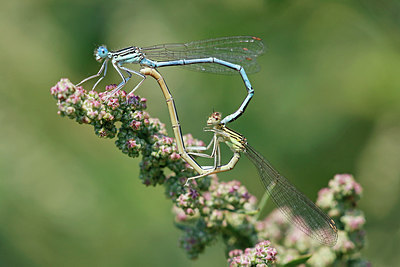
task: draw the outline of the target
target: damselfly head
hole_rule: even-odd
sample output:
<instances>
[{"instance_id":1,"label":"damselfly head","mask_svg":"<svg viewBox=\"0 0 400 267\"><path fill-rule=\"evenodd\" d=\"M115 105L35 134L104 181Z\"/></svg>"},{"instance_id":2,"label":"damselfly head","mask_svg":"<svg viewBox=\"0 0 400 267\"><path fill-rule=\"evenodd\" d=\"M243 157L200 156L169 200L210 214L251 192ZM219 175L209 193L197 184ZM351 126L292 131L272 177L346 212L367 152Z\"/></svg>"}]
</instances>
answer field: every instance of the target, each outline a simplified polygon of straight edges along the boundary
<instances>
[{"instance_id":1,"label":"damselfly head","mask_svg":"<svg viewBox=\"0 0 400 267\"><path fill-rule=\"evenodd\" d=\"M219 112L213 112L210 117L209 117L207 121L207 125L210 126L216 125L220 123L222 118L222 114Z\"/></svg>"},{"instance_id":2,"label":"damselfly head","mask_svg":"<svg viewBox=\"0 0 400 267\"><path fill-rule=\"evenodd\" d=\"M108 56L109 52L105 45L101 45L103 46L99 46L94 52L96 60L100 62L101 61Z\"/></svg>"}]
</instances>

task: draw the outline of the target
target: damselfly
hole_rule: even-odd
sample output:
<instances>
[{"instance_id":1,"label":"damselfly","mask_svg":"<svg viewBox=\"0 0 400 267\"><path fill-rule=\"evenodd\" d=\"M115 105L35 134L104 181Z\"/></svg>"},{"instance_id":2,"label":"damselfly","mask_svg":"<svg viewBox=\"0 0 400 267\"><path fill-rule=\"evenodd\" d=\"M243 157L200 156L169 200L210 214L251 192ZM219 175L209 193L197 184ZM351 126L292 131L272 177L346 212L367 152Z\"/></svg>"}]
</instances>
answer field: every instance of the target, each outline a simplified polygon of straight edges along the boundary
<instances>
[{"instance_id":1,"label":"damselfly","mask_svg":"<svg viewBox=\"0 0 400 267\"><path fill-rule=\"evenodd\" d=\"M184 43L172 44L164 44L140 48L142 47L133 46L115 51L110 51L103 45L98 47L95 51L95 56L96 60L103 63L98 73L83 80L76 85L79 85L91 79L99 77L93 88L105 77L109 60L122 79L122 82L116 87L112 93L116 92L125 86L133 74L140 76L142 79L129 94L133 93L143 82L146 76L134 70L127 68L125 64L138 64L149 67L154 68L169 66L183 66L195 70L217 73L233 73L236 71L240 73L247 91L247 95L237 111L225 117L221 122L225 124L235 120L243 114L253 95L254 91L248 78L246 72L251 73L256 72L260 69L255 59L264 52L264 45L261 39L257 37L245 36L235 36Z\"/></svg>"},{"instance_id":2,"label":"damselfly","mask_svg":"<svg viewBox=\"0 0 400 267\"><path fill-rule=\"evenodd\" d=\"M214 137L211 143L214 143L213 149L211 156L215 158L216 168L220 163L220 158L219 147L221 142L226 143L231 150L236 154L244 153L254 165L257 169L261 180L267 192L278 208L285 216L288 220L307 235L317 240L324 245L335 246L337 239L337 229L334 221L308 198L296 188L283 176L260 154L250 146L244 136L221 124L221 114L215 111L207 121L208 128L205 130L214 132ZM190 180L198 177L193 177L188 179Z\"/></svg>"}]
</instances>

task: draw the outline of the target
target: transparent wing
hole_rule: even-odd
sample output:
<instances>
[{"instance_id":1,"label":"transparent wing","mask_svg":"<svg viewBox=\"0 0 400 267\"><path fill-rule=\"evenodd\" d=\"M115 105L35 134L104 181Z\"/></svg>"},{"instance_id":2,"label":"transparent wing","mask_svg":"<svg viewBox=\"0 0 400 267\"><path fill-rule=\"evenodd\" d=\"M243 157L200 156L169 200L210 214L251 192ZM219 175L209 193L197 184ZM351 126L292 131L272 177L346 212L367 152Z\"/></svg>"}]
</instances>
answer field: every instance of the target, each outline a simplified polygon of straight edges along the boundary
<instances>
[{"instance_id":1,"label":"transparent wing","mask_svg":"<svg viewBox=\"0 0 400 267\"><path fill-rule=\"evenodd\" d=\"M288 220L306 234L324 244L330 246L335 246L337 239L337 230L334 221L327 215L308 198L294 187L288 180L277 172L266 159L265 159L249 145L245 145L246 150L245 153L257 168L261 179L267 191L279 209L285 216Z\"/></svg>"},{"instance_id":2,"label":"transparent wing","mask_svg":"<svg viewBox=\"0 0 400 267\"><path fill-rule=\"evenodd\" d=\"M147 58L158 61L167 61L183 59L193 59L213 57L240 65L244 68L247 73L253 73L259 71L259 66L256 60L259 55L263 54L264 50L264 44L260 38L248 36L237 36L233 37L227 37L176 44L162 44L149 47L141 48L141 50ZM237 73L234 70L218 64L190 64L183 67L195 70L216 73Z\"/></svg>"}]
</instances>

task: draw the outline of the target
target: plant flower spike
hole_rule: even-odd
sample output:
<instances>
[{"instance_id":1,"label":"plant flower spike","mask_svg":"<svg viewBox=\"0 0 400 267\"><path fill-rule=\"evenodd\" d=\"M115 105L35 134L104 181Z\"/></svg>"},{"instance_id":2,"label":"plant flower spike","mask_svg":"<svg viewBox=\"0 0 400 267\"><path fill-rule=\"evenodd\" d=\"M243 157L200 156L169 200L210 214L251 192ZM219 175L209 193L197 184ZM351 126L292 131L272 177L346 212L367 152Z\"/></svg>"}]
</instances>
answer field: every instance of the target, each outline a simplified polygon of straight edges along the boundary
<instances>
[{"instance_id":1,"label":"plant flower spike","mask_svg":"<svg viewBox=\"0 0 400 267\"><path fill-rule=\"evenodd\" d=\"M192 260L196 258L209 246L220 240L225 244L227 263L231 266L268 266L281 265L293 266L305 263L309 266L369 266L369 262L362 258L360 251L365 244L365 219L361 210L356 208L362 193L362 188L351 175L345 174L337 175L329 183L329 187L321 190L318 197L316 215L322 210L335 220L339 238L337 243L334 247L321 246L320 242L314 241L294 225L311 224L310 218L288 224L280 212L272 212L264 219L259 220L259 209L263 202L257 208L257 200L239 181L233 180L226 182L219 181L215 174L199 179L192 179L189 186L185 186L188 177L193 177L200 173L185 161L192 158L196 165L195 157L204 155L188 148L200 148L205 146L204 142L195 139L190 135L182 135L178 119L171 118L176 139L168 136L164 124L145 111L148 104L146 99L128 94L122 90L115 91L116 85L107 86L105 92L87 91L81 87L73 85L69 80L63 79L50 90L57 103L59 115L72 119L79 123L93 126L95 134L101 138L115 138L115 146L131 158L141 156L139 177L144 185L149 186L164 185L166 197L172 201L176 227L183 232L178 244ZM217 116L215 125L209 125L218 139L216 143L232 143L234 149L247 148L234 137L243 137L236 133L225 136L225 130L219 129ZM273 178L269 190L274 190L287 184L278 179L280 186ZM160 85L166 82L161 78L143 70L144 74L156 78ZM174 105L172 97L166 98L168 107ZM199 170L208 171L212 170L198 165ZM292 209L289 214L296 216L296 209ZM171 107L170 114L177 115ZM259 155L254 151L250 151L255 156ZM291 202L290 198L281 203ZM219 157L214 156L214 160L219 161ZM237 153L247 153L242 150ZM163 91L167 97L167 91Z\"/></svg>"}]
</instances>

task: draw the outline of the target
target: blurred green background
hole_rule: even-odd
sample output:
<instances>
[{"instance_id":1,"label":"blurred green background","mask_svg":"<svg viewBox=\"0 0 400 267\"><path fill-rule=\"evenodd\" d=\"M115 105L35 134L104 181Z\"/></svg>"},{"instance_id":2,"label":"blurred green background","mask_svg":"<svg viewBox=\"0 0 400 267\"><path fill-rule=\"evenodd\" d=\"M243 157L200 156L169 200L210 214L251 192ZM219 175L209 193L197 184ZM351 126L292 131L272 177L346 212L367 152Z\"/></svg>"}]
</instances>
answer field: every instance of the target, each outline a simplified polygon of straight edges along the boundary
<instances>
[{"instance_id":1,"label":"blurred green background","mask_svg":"<svg viewBox=\"0 0 400 267\"><path fill-rule=\"evenodd\" d=\"M92 57L96 45L107 44L112 50L132 45L144 46L170 42L179 42L235 35L255 35L263 38L269 51L258 59L262 71L249 77L255 89L255 96L243 117L229 126L241 133L287 177L314 201L318 192L335 173L352 173L365 189L361 205L367 216L368 246L362 253L377 266L392 266L399 262L398 244L400 240L400 116L400 6L398 1L313 1L309 0L291 1L230 0L216 1L73 1L20 0L2 2L0 13L1 40L0 93L0 266L224 266L226 262L221 244L217 243L195 261L190 261L178 246L179 231L174 228L170 201L166 199L162 187L146 188L138 179L138 159L128 158L115 148L112 140L103 140L96 137L92 128L58 116L56 103L48 91L60 78L67 77L76 83L97 71L100 66ZM240 76L215 75L188 71L177 67L160 69L174 95L184 132L207 141L211 137L201 130L213 108L227 114L235 110L246 94ZM239 179L259 198L263 193L256 171L247 159L243 159L233 171L219 176L223 179ZM169 120L161 93L155 81L149 78L137 92L148 99L149 112L168 124ZM119 81L117 76L111 71L103 85Z\"/></svg>"}]
</instances>

